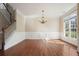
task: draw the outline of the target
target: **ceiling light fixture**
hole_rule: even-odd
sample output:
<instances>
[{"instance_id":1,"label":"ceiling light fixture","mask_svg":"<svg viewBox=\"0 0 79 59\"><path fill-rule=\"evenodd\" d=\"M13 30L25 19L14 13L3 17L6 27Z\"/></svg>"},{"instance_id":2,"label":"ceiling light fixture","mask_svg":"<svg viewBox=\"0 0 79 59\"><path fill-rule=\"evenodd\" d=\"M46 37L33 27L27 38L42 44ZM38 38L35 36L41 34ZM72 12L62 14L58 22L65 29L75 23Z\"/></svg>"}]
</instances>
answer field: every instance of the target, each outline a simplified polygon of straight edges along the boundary
<instances>
[{"instance_id":1,"label":"ceiling light fixture","mask_svg":"<svg viewBox=\"0 0 79 59\"><path fill-rule=\"evenodd\" d=\"M47 22L47 18L46 20L44 13L44 10L42 10L42 16L40 22L43 24Z\"/></svg>"}]
</instances>

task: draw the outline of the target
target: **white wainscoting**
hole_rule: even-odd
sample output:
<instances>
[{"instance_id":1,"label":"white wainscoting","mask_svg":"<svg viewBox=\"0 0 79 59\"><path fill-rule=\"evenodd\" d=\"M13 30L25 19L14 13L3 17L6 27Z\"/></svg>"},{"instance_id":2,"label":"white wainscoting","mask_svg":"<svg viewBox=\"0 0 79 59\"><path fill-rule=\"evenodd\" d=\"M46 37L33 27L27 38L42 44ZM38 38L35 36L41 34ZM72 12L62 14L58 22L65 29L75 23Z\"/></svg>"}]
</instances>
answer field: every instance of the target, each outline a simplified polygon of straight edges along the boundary
<instances>
[{"instance_id":1,"label":"white wainscoting","mask_svg":"<svg viewBox=\"0 0 79 59\"><path fill-rule=\"evenodd\" d=\"M46 40L51 39L59 39L59 32L18 32L14 31L9 37L9 38L6 39L5 44L5 50L17 44L26 39L48 39Z\"/></svg>"},{"instance_id":2,"label":"white wainscoting","mask_svg":"<svg viewBox=\"0 0 79 59\"><path fill-rule=\"evenodd\" d=\"M14 31L6 40L5 38L5 47L4 48L5 50L19 43L25 39L25 32L18 32Z\"/></svg>"},{"instance_id":3,"label":"white wainscoting","mask_svg":"<svg viewBox=\"0 0 79 59\"><path fill-rule=\"evenodd\" d=\"M73 41L67 38L65 38L63 33L57 32L18 32L15 31L9 36L10 37L5 40L5 48L4 46L5 50L17 44L26 39L47 39L45 40L54 39L62 39L63 40L74 44L77 45L77 42L75 41Z\"/></svg>"},{"instance_id":4,"label":"white wainscoting","mask_svg":"<svg viewBox=\"0 0 79 59\"><path fill-rule=\"evenodd\" d=\"M28 39L59 39L59 32L26 32L25 34L25 38Z\"/></svg>"},{"instance_id":5,"label":"white wainscoting","mask_svg":"<svg viewBox=\"0 0 79 59\"><path fill-rule=\"evenodd\" d=\"M59 39L60 37L59 36L59 32L18 32L14 31L5 41L5 50L17 44L26 39L47 39L45 40L52 39Z\"/></svg>"},{"instance_id":6,"label":"white wainscoting","mask_svg":"<svg viewBox=\"0 0 79 59\"><path fill-rule=\"evenodd\" d=\"M69 38L68 38L63 35L65 34L61 32L60 34L60 38L65 41L75 45L77 46L77 42L78 44L77 39Z\"/></svg>"}]
</instances>

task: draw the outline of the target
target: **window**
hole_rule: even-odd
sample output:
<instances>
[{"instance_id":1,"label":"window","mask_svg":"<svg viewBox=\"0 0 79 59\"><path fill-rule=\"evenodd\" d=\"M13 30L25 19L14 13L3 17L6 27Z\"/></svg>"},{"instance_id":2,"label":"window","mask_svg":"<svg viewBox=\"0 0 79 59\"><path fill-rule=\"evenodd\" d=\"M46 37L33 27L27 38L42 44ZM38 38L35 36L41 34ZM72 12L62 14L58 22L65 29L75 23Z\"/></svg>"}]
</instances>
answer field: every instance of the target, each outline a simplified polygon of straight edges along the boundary
<instances>
[{"instance_id":1,"label":"window","mask_svg":"<svg viewBox=\"0 0 79 59\"><path fill-rule=\"evenodd\" d=\"M65 36L68 37L69 35L69 22L67 21L65 21Z\"/></svg>"},{"instance_id":2,"label":"window","mask_svg":"<svg viewBox=\"0 0 79 59\"><path fill-rule=\"evenodd\" d=\"M72 13L72 14L68 16L64 19L65 29L65 37L77 39L77 14L76 13Z\"/></svg>"},{"instance_id":3,"label":"window","mask_svg":"<svg viewBox=\"0 0 79 59\"><path fill-rule=\"evenodd\" d=\"M76 20L77 22L77 17L75 15L71 20L71 37L73 38L77 38L77 25Z\"/></svg>"}]
</instances>

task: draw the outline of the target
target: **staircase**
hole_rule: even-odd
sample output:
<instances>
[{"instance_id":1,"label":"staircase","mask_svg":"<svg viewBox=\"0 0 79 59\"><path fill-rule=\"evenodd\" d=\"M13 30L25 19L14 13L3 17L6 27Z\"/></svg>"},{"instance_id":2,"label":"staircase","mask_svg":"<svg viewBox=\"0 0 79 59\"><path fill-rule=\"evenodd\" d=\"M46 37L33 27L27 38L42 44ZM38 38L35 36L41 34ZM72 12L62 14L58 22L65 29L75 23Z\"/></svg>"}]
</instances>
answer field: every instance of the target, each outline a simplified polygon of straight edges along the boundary
<instances>
[{"instance_id":1,"label":"staircase","mask_svg":"<svg viewBox=\"0 0 79 59\"><path fill-rule=\"evenodd\" d=\"M5 3L0 3L0 50L4 50L5 38L6 36L6 39L15 28L16 25L15 16L15 10L13 10L13 9L9 4ZM15 25L13 25L14 23ZM13 29L13 30L12 31L12 29Z\"/></svg>"}]
</instances>

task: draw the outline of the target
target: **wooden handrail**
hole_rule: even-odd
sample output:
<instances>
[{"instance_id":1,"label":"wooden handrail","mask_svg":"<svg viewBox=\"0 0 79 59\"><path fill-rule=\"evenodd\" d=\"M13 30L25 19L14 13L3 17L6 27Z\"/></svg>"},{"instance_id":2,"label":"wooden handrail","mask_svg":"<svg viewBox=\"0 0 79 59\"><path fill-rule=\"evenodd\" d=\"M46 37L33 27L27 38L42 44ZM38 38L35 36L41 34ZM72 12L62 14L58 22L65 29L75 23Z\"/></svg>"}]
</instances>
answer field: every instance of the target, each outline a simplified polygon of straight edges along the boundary
<instances>
[{"instance_id":1,"label":"wooden handrail","mask_svg":"<svg viewBox=\"0 0 79 59\"><path fill-rule=\"evenodd\" d=\"M4 51L5 40L4 39L4 28L2 28L2 50Z\"/></svg>"},{"instance_id":2,"label":"wooden handrail","mask_svg":"<svg viewBox=\"0 0 79 59\"><path fill-rule=\"evenodd\" d=\"M10 20L11 24L9 24L6 28L5 26L4 31L6 29L13 23L17 21L15 20L12 22L12 14L9 10L5 3L3 3L3 4L8 12L10 16Z\"/></svg>"},{"instance_id":3,"label":"wooden handrail","mask_svg":"<svg viewBox=\"0 0 79 59\"><path fill-rule=\"evenodd\" d=\"M12 15L9 11L6 5L3 3L3 4L6 8L6 9L8 12L9 13L11 22L12 22L11 24L10 24L5 27L2 28L2 50L4 50L5 40L5 30L10 26L11 26L12 23L17 22L16 21L15 19L13 22L12 21L11 18L12 20L11 16L12 18Z\"/></svg>"},{"instance_id":4,"label":"wooden handrail","mask_svg":"<svg viewBox=\"0 0 79 59\"><path fill-rule=\"evenodd\" d=\"M12 24L11 15L11 14L8 9L5 3L3 3L3 4L8 12L10 16L10 20Z\"/></svg>"},{"instance_id":5,"label":"wooden handrail","mask_svg":"<svg viewBox=\"0 0 79 59\"><path fill-rule=\"evenodd\" d=\"M4 2L3 4L10 15L11 15L11 14L8 9L6 5L5 4Z\"/></svg>"}]
</instances>

